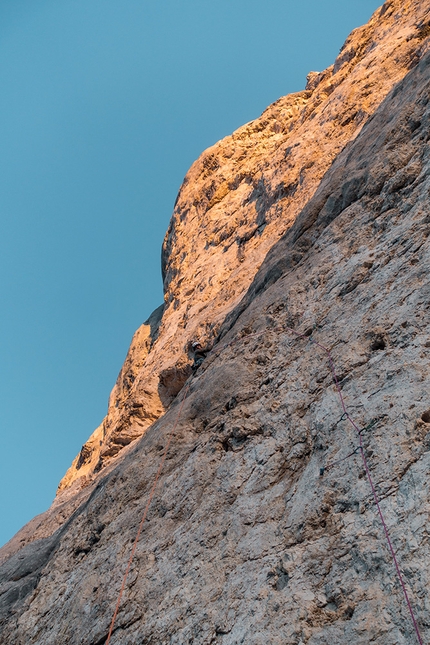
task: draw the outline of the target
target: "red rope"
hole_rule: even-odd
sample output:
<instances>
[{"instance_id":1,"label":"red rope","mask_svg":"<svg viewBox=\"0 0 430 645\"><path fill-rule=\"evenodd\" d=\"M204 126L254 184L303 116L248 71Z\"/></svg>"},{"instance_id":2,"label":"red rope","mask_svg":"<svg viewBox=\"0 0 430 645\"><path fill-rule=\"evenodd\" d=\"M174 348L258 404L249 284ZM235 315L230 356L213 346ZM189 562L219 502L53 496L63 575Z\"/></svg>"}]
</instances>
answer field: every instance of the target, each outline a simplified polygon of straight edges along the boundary
<instances>
[{"instance_id":1,"label":"red rope","mask_svg":"<svg viewBox=\"0 0 430 645\"><path fill-rule=\"evenodd\" d=\"M111 622L109 631L105 645L109 645L115 622L119 609L122 597L131 565L137 546L138 541L152 501L158 481L162 471L169 447L179 420L185 399L190 386L190 382L184 391L180 407L173 426L168 436L167 440L157 473L149 495L145 509L141 520L138 529L133 545L121 586L113 616Z\"/></svg>"},{"instance_id":2,"label":"red rope","mask_svg":"<svg viewBox=\"0 0 430 645\"><path fill-rule=\"evenodd\" d=\"M380 502L371 475L364 449L361 431L349 414L347 410L339 383L331 353L328 348L303 334L301 334L291 328L286 327L285 329L290 332L301 338L306 338L312 343L327 353L330 368L344 414L358 434L360 446L359 446L368 480L371 488L375 504L377 508L380 519L382 523L385 535L392 558L395 565L396 571L415 630L419 644L423 645L423 641L419 629L401 572L400 568L390 537L386 523L381 509Z\"/></svg>"}]
</instances>

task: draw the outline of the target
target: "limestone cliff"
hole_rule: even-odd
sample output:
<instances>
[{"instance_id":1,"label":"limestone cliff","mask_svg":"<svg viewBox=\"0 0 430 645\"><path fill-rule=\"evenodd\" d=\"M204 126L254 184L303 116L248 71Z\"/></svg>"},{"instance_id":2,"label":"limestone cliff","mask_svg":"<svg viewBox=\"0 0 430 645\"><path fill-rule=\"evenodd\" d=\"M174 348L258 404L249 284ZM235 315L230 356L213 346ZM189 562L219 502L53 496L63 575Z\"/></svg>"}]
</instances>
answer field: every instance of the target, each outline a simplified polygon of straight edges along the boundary
<instances>
[{"instance_id":1,"label":"limestone cliff","mask_svg":"<svg viewBox=\"0 0 430 645\"><path fill-rule=\"evenodd\" d=\"M189 359L186 353L187 340L196 337L204 341L213 339L226 315L241 299L268 251L293 223L300 211L313 195L322 177L344 146L355 137L389 91L419 60L427 43L428 2L410 1L387 3L365 26L355 30L346 41L334 65L322 72L309 74L307 90L280 99L266 110L260 118L244 126L203 153L185 176L163 246L163 266L165 306L159 329L155 320L150 331L147 323L138 331L110 399L108 414L99 428L84 446L60 485L60 492L74 483L73 490L86 485L127 445L142 434L166 409L189 375Z\"/></svg>"},{"instance_id":2,"label":"limestone cliff","mask_svg":"<svg viewBox=\"0 0 430 645\"><path fill-rule=\"evenodd\" d=\"M430 100L430 2L388 0L366 26L352 32L332 69L310 75L306 91L277 101L260 117L204 153L185 177L163 248L165 303L136 334L111 398L107 418L82 450L63 481L57 501L47 513L32 521L0 553L0 641L12 645L74 643L101 645L105 642L125 566L168 437L174 428L172 444L136 551L111 644L275 645L410 644L418 642L395 572L357 446L358 437L343 415L327 358L315 343L330 347L346 406L362 430L364 450L424 643L430 640L429 564L430 376L429 368L430 270ZM215 341L214 349L194 377L190 375L187 340L195 337Z\"/></svg>"}]
</instances>

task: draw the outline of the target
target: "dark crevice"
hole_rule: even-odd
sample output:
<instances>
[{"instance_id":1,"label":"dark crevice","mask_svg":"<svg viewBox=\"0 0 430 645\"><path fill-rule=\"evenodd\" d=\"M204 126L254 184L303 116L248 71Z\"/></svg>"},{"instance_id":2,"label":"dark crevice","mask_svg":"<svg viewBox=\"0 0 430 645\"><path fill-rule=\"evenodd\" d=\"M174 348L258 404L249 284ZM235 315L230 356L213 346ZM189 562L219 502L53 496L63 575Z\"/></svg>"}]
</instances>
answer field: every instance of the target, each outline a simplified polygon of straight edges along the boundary
<instances>
[{"instance_id":1,"label":"dark crevice","mask_svg":"<svg viewBox=\"0 0 430 645\"><path fill-rule=\"evenodd\" d=\"M426 411L421 415L421 420L425 423L430 423L430 410Z\"/></svg>"},{"instance_id":2,"label":"dark crevice","mask_svg":"<svg viewBox=\"0 0 430 645\"><path fill-rule=\"evenodd\" d=\"M384 339L382 335L378 334L374 339L371 344L371 347L370 345L372 351L385 350L386 348L386 342Z\"/></svg>"}]
</instances>

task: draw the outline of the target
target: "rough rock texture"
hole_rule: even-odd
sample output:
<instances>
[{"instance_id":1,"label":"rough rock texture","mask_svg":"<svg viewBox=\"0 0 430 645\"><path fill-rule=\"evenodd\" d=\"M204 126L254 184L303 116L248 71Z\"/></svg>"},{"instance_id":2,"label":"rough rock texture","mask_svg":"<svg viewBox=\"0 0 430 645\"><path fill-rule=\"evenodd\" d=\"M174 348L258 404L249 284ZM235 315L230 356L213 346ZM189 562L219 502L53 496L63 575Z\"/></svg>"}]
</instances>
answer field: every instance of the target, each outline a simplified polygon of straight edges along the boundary
<instances>
[{"instance_id":1,"label":"rough rock texture","mask_svg":"<svg viewBox=\"0 0 430 645\"><path fill-rule=\"evenodd\" d=\"M371 119L333 144L338 154L324 175L323 163L308 142L317 177L293 196L259 203L260 212L267 213L265 230L241 244L234 240L255 225L249 200L237 198L239 187L229 186L220 220L229 236L205 250L197 245L216 228L215 208L197 211L205 196L181 219L183 205L197 198L188 179L181 191L165 244L166 308L137 333L113 395L113 400L143 402L143 374L155 355L170 343L176 364L167 356L160 376L148 371L158 390L149 390L143 410L163 399L170 406L139 440L132 442L94 474L93 465L86 470L87 488L76 482L62 492L53 508L29 524L0 553L0 641L11 645L104 644L126 564L168 435L175 429L167 460L133 560L111 644L180 645L341 645L345 644L411 645L417 642L358 452L328 470L329 465L353 452L358 438L343 416L327 359L308 337L331 348L346 406L363 431L365 452L425 644L430 641L429 517L430 469L430 206L430 53L426 53L430 3L387 2L361 33L379 33L373 52L389 52L377 59L375 75L390 88L390 69L402 78L382 101L376 98ZM218 343L176 399L172 397L188 376L183 346L173 336L185 339L190 325L205 338L218 331ZM266 186L277 186L285 169L270 137L265 142L243 151L245 164L268 164ZM225 295L226 285L209 281L210 262L223 276L222 246L230 241L225 257L235 252L244 274L240 284L240 267L232 268L232 295ZM237 134L218 144L219 167L210 169L208 177L232 176L229 158L221 155ZM369 54L352 64L360 51L353 32L354 54L346 46L336 67L353 65L345 84ZM393 63L414 41L416 55L404 66ZM212 148L190 170L196 189L206 156L211 158ZM207 279L199 296L185 291L197 285L199 268ZM362 101L363 69L352 86ZM334 89L324 114L333 110ZM221 219L233 202L238 210ZM190 304L187 328L180 324ZM293 328L307 337L298 338L287 329ZM202 327L209 315L213 328Z\"/></svg>"},{"instance_id":2,"label":"rough rock texture","mask_svg":"<svg viewBox=\"0 0 430 645\"><path fill-rule=\"evenodd\" d=\"M190 372L186 346L194 336L205 342L215 337L226 315L241 299L268 251L290 226L312 196L323 176L343 147L355 137L389 91L419 60L428 46L429 2L420 0L396 1L385 4L366 25L353 31L345 43L334 65L319 74L311 73L306 90L280 99L268 108L260 118L244 126L203 153L191 168L182 185L163 247L163 267L165 294L165 309L155 311L155 321L145 323L134 338L129 355L111 396L106 418L83 448L60 485L60 492L73 484L73 490L87 485L124 447L143 433L166 409L183 385Z\"/></svg>"}]
</instances>

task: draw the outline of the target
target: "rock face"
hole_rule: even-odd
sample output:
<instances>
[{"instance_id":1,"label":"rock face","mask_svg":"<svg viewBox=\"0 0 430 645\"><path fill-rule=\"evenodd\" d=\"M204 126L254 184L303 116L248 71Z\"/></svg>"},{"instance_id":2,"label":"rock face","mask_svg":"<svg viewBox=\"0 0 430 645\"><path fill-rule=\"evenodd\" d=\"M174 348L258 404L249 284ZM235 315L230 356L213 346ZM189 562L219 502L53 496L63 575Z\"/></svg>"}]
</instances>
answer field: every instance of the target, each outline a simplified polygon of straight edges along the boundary
<instances>
[{"instance_id":1,"label":"rock face","mask_svg":"<svg viewBox=\"0 0 430 645\"><path fill-rule=\"evenodd\" d=\"M430 52L430 2L387 1L365 27L352 32L332 69L309 75L307 91L279 100L260 117L204 153L190 170L181 189L163 249L166 302L136 334L111 398L107 418L82 450L63 481L57 501L47 513L34 520L1 550L0 641L12 645L74 643L97 645L105 643L127 560L167 441L173 440L131 565L111 644L275 645L418 644L363 466L357 434L343 413L326 354L316 343L330 348L346 407L360 429L366 457L424 644L430 640L429 563L430 363L430 210ZM213 351L192 377L186 342L197 335L203 341L216 339Z\"/></svg>"},{"instance_id":2,"label":"rock face","mask_svg":"<svg viewBox=\"0 0 430 645\"><path fill-rule=\"evenodd\" d=\"M167 408L189 375L189 358L186 351L188 341L195 337L205 342L215 337L225 317L244 295L268 251L289 228L315 191L324 174L345 145L356 137L365 123L395 84L417 63L427 45L428 2L420 0L386 3L365 26L355 30L346 41L334 65L319 74L311 74L305 91L282 98L268 108L260 118L244 126L203 153L187 174L178 196L173 215L163 246L163 265L165 304L136 334L124 366L111 396L107 416L76 458L60 485L60 493L72 485L74 491L87 485L127 445L143 433Z\"/></svg>"}]
</instances>

